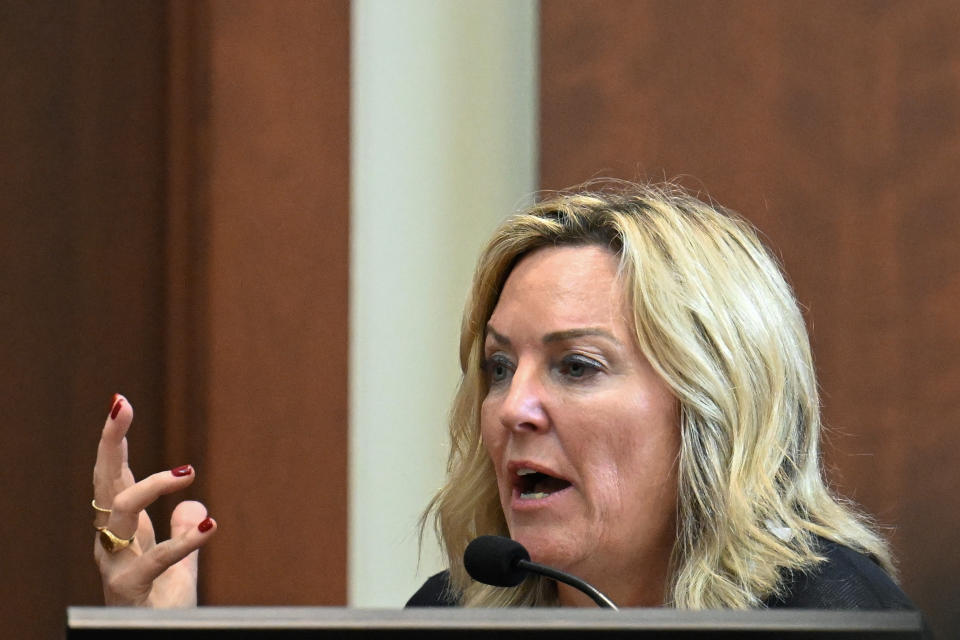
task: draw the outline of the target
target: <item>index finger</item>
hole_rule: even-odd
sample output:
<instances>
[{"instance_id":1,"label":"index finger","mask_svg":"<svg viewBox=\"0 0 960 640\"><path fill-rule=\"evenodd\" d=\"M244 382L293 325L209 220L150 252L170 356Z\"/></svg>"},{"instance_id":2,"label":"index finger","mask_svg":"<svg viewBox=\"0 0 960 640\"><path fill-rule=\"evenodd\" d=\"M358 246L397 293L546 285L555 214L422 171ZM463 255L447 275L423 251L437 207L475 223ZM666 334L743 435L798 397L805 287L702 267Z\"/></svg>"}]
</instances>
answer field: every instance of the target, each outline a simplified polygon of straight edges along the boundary
<instances>
[{"instance_id":1,"label":"index finger","mask_svg":"<svg viewBox=\"0 0 960 640\"><path fill-rule=\"evenodd\" d=\"M133 409L126 397L115 393L112 404L101 433L94 470L94 497L100 507L110 508L114 495L133 482L132 474L128 472L128 459L126 435L133 418Z\"/></svg>"}]
</instances>

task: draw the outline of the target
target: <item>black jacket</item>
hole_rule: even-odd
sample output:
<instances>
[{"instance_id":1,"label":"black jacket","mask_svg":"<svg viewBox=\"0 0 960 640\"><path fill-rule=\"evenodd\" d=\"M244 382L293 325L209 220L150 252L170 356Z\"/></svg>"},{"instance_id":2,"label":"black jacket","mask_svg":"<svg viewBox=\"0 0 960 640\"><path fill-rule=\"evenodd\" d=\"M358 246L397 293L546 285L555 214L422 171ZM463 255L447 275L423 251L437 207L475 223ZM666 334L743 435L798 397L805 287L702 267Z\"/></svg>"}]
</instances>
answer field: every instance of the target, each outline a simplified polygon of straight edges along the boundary
<instances>
[{"instance_id":1,"label":"black jacket","mask_svg":"<svg viewBox=\"0 0 960 640\"><path fill-rule=\"evenodd\" d=\"M787 577L786 595L780 598L771 598L765 604L770 608L839 609L914 609L912 602L879 565L866 556L831 541L822 540L820 551L827 559L811 573L793 573ZM457 606L456 597L449 594L449 574L445 571L429 578L424 584L407 602L407 607Z\"/></svg>"}]
</instances>

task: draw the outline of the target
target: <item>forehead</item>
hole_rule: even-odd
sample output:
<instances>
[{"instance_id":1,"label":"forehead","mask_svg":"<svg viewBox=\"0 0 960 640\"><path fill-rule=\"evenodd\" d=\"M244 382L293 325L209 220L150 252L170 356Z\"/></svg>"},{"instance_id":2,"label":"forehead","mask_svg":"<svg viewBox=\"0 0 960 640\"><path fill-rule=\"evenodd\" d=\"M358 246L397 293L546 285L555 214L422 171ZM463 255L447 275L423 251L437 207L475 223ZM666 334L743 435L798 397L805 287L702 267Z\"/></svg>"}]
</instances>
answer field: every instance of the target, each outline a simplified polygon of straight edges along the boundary
<instances>
[{"instance_id":1,"label":"forehead","mask_svg":"<svg viewBox=\"0 0 960 640\"><path fill-rule=\"evenodd\" d=\"M561 330L578 326L600 325L609 326L623 322L626 318L622 283L618 274L619 258L612 252L597 245L552 247L539 249L522 258L510 273L490 320L494 326L516 314L521 314L539 322L548 322L552 325L544 330Z\"/></svg>"}]
</instances>

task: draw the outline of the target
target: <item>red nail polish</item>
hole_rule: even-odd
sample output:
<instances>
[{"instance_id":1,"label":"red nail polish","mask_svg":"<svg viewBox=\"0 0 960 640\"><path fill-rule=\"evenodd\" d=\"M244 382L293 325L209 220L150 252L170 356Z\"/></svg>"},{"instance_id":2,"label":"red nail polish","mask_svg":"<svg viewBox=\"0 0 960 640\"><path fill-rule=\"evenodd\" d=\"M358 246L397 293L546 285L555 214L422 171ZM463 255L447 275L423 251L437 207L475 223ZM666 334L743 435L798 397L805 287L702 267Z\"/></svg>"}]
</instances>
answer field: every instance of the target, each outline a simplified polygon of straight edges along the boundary
<instances>
[{"instance_id":1,"label":"red nail polish","mask_svg":"<svg viewBox=\"0 0 960 640\"><path fill-rule=\"evenodd\" d=\"M118 394L114 394L115 399L111 409L110 414L111 419L116 419L117 416L122 408L123 400L122 398L118 397Z\"/></svg>"},{"instance_id":2,"label":"red nail polish","mask_svg":"<svg viewBox=\"0 0 960 640\"><path fill-rule=\"evenodd\" d=\"M210 517L206 517L198 526L198 530L202 533L205 533L210 530L213 526L213 521Z\"/></svg>"},{"instance_id":3,"label":"red nail polish","mask_svg":"<svg viewBox=\"0 0 960 640\"><path fill-rule=\"evenodd\" d=\"M181 477L191 475L193 471L191 465L184 465L171 469L171 474L177 477Z\"/></svg>"}]
</instances>

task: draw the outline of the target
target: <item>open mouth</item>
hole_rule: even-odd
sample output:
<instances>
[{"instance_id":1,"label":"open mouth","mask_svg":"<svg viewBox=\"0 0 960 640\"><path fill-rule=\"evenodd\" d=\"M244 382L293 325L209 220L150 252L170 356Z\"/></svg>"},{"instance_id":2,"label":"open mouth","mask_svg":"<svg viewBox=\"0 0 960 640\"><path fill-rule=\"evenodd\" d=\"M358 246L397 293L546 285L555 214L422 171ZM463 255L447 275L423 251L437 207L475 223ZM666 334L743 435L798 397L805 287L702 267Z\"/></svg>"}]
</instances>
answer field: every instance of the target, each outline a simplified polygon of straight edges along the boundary
<instances>
[{"instance_id":1,"label":"open mouth","mask_svg":"<svg viewBox=\"0 0 960 640\"><path fill-rule=\"evenodd\" d=\"M557 478L528 468L519 468L516 473L516 480L515 484L521 500L535 500L542 499L570 487L572 483L561 478Z\"/></svg>"}]
</instances>

